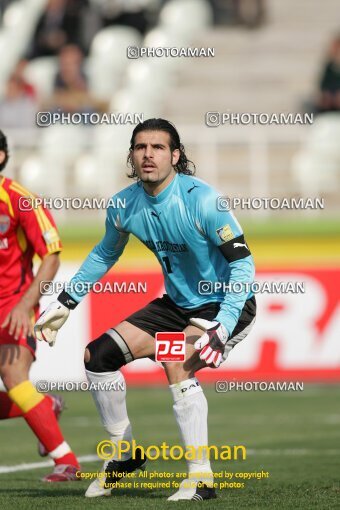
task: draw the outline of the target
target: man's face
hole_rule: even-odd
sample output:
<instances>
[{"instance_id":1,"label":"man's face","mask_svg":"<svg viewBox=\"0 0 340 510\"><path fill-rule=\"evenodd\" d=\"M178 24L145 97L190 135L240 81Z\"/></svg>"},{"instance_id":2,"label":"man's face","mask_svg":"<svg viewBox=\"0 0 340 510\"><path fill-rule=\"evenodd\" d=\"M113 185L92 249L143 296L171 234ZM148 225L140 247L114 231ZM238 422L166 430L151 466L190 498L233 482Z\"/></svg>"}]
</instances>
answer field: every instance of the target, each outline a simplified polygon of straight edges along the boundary
<instances>
[{"instance_id":1,"label":"man's face","mask_svg":"<svg viewBox=\"0 0 340 510\"><path fill-rule=\"evenodd\" d=\"M136 135L134 147L132 151L132 161L137 174L141 181L145 183L160 183L166 180L174 171L173 167L178 161L180 154L178 150L171 152L170 145L170 136L167 132L161 131L142 131Z\"/></svg>"}]
</instances>

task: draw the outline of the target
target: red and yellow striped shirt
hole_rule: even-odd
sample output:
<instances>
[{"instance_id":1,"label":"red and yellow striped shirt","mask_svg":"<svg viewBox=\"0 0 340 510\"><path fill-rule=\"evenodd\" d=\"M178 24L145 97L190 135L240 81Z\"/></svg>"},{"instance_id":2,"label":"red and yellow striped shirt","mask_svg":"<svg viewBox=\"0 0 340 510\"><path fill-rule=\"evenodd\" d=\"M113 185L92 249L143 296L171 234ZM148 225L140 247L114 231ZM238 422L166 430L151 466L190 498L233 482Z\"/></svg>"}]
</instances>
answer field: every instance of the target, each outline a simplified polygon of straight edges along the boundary
<instances>
[{"instance_id":1,"label":"red and yellow striped shirt","mask_svg":"<svg viewBox=\"0 0 340 510\"><path fill-rule=\"evenodd\" d=\"M49 254L60 252L62 247L58 232L54 221L49 211L45 209L40 205L27 208L28 199L34 200L35 196L14 180L0 176L0 299L25 293L33 280L32 261L35 254L42 258Z\"/></svg>"}]
</instances>

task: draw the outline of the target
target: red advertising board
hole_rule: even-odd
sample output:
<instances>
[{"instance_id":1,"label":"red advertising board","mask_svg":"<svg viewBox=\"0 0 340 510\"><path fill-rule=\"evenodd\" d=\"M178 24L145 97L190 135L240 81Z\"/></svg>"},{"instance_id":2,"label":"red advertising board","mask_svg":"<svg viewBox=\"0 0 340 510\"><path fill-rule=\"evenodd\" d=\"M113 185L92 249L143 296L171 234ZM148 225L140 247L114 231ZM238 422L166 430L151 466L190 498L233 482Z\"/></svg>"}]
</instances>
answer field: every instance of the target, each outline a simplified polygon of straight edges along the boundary
<instances>
[{"instance_id":1,"label":"red advertising board","mask_svg":"<svg viewBox=\"0 0 340 510\"><path fill-rule=\"evenodd\" d=\"M340 381L340 268L307 270L302 269L262 270L257 273L256 282L284 282L303 283L303 292L257 292L256 297L258 309L257 319L252 331L232 352L226 362L218 369L206 369L200 372L199 377L203 382L214 382L221 379L244 381L317 381L331 382ZM130 314L144 306L150 301L164 293L163 278L159 272L141 273L118 273L112 272L102 280L115 283L117 293L90 293L90 324L91 338L94 339L106 330L113 327ZM129 383L144 384L167 383L164 371L157 363L151 367L133 363L123 369Z\"/></svg>"}]
</instances>

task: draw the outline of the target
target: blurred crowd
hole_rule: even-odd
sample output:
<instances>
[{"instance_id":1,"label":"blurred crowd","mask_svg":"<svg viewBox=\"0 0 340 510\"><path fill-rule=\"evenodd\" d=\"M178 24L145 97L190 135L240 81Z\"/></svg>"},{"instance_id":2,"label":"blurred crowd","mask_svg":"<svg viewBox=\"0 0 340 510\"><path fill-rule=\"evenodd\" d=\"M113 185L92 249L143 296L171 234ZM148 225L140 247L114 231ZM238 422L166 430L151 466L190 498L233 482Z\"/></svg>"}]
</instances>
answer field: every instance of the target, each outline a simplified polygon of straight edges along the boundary
<instances>
[{"instance_id":1,"label":"blurred crowd","mask_svg":"<svg viewBox=\"0 0 340 510\"><path fill-rule=\"evenodd\" d=\"M2 127L16 128L27 128L34 125L34 113L40 109L51 111L76 112L94 112L105 111L107 106L92 96L84 67L84 59L88 54L93 37L101 29L109 26L120 25L132 27L143 35L157 24L159 12L168 0L49 0L37 23L30 45L24 58L20 61L7 82L3 96L0 102L0 120ZM265 16L264 0L209 0L213 13L214 24L223 25L244 25L250 28L258 27L264 22ZM53 91L50 97L42 102L38 93L25 77L25 69L28 62L41 57L55 57L58 61L58 70L54 83ZM1 0L0 5L2 15L12 0Z\"/></svg>"},{"instance_id":2,"label":"blurred crowd","mask_svg":"<svg viewBox=\"0 0 340 510\"><path fill-rule=\"evenodd\" d=\"M18 64L8 80L0 105L0 122L3 127L14 127L26 128L34 125L34 114L39 109L68 112L96 112L105 111L108 105L92 97L84 65L84 59L88 54L92 40L98 31L109 26L120 25L132 27L143 35L157 24L159 11L169 0L48 0L38 22L26 55ZM315 99L307 108L317 113L340 111L340 35L332 40L323 65ZM260 27L266 20L265 0L210 0L215 25L241 25L251 28ZM28 62L41 57L55 57L58 61L58 71L55 78L53 91L50 97L42 102L33 86L25 78L25 69ZM1 0L0 5L2 14L12 0Z\"/></svg>"},{"instance_id":3,"label":"blurred crowd","mask_svg":"<svg viewBox=\"0 0 340 510\"><path fill-rule=\"evenodd\" d=\"M317 113L340 111L340 35L337 35L331 42L325 61L320 78L318 95L316 100L315 109Z\"/></svg>"}]
</instances>

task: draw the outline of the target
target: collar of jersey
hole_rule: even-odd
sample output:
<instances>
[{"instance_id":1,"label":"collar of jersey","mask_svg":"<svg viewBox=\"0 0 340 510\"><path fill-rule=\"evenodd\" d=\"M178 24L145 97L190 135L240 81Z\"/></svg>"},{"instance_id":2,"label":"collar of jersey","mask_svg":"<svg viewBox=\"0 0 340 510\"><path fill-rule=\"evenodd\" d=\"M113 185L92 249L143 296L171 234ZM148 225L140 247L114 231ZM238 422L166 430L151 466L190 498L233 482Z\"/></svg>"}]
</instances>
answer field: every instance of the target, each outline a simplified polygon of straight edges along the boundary
<instances>
[{"instance_id":1,"label":"collar of jersey","mask_svg":"<svg viewBox=\"0 0 340 510\"><path fill-rule=\"evenodd\" d=\"M152 196L146 193L146 192L143 187L144 195L145 197L148 202L155 204L159 204L165 202L170 196L174 188L178 178L178 175L176 174L173 179L165 189L160 192L157 196Z\"/></svg>"}]
</instances>

